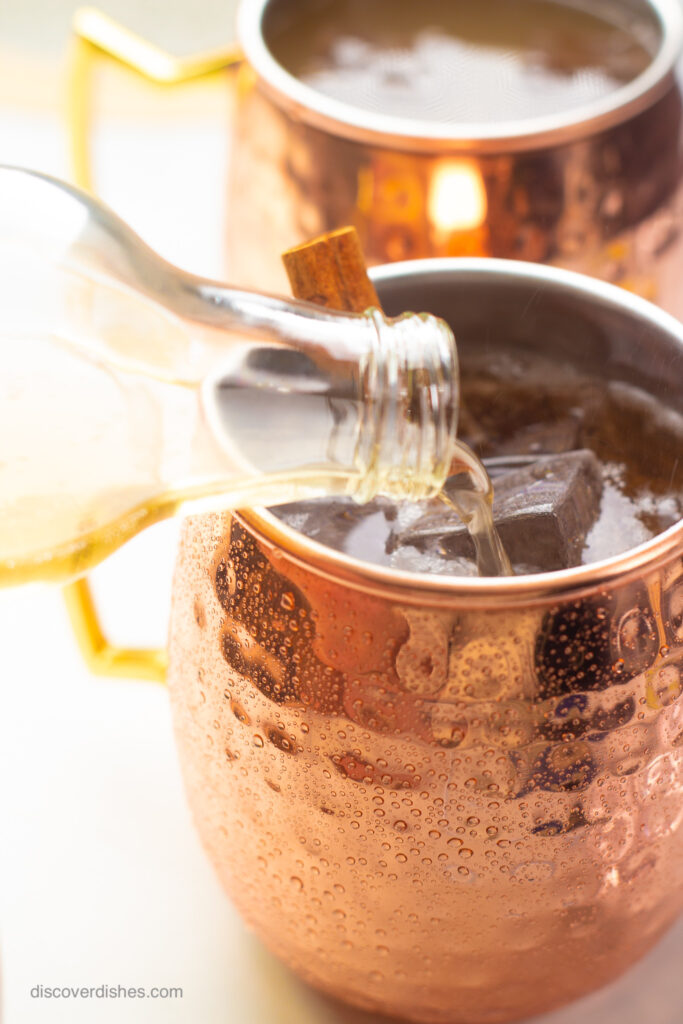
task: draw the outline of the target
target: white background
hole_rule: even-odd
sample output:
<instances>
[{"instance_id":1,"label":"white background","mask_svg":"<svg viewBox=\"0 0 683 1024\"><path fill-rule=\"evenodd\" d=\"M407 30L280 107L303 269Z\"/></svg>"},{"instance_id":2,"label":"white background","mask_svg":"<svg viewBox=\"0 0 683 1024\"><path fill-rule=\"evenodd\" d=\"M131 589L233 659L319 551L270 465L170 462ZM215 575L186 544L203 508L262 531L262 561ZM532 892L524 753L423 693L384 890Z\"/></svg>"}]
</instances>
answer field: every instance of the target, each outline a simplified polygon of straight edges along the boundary
<instances>
[{"instance_id":1,"label":"white background","mask_svg":"<svg viewBox=\"0 0 683 1024\"><path fill-rule=\"evenodd\" d=\"M0 922L5 1024L105 1024L358 1024L371 1018L332 1004L302 987L246 932L218 886L196 838L182 792L164 689L153 684L96 679L86 671L77 653L59 591L35 588L0 593ZM121 75L107 74L101 84L104 118L96 146L99 189L109 202L167 257L195 272L220 275L229 93L224 85L189 87L171 95L126 82ZM64 45L72 2L5 0L0 16L0 160L69 175L61 107ZM176 527L165 525L138 539L96 574L111 631L127 643L163 643ZM618 984L538 1024L683 1024L683 923L679 925L651 955ZM157 40L170 46L187 37L196 46L215 44L215 33L226 34L227 3L146 4L108 2L108 9L143 31L159 26ZM185 997L175 1002L51 1002L32 999L29 990L38 985L181 986Z\"/></svg>"}]
</instances>

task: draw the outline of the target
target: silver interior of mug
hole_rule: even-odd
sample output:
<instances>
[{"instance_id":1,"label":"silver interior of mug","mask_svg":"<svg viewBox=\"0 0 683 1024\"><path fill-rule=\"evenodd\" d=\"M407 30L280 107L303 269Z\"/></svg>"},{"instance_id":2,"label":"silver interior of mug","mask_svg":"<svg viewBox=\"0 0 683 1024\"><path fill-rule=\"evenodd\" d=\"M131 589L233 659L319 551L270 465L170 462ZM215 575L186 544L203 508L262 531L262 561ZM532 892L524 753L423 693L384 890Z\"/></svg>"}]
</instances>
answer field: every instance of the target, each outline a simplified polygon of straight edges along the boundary
<instances>
[{"instance_id":1,"label":"silver interior of mug","mask_svg":"<svg viewBox=\"0 0 683 1024\"><path fill-rule=\"evenodd\" d=\"M367 142L416 149L424 149L447 143L478 149L518 149L551 144L579 137L627 119L648 106L667 88L667 81L679 55L683 38L683 15L678 0L593 0L584 7L593 14L607 14L617 6L623 20L638 20L649 38L653 54L652 61L640 75L599 99L554 115L532 116L519 120L454 123L429 122L370 112L329 97L304 84L286 70L274 56L269 42L283 18L296 17L297 0L242 0L238 21L239 37L248 59L259 75L261 82L278 104L294 115L327 131Z\"/></svg>"},{"instance_id":2,"label":"silver interior of mug","mask_svg":"<svg viewBox=\"0 0 683 1024\"><path fill-rule=\"evenodd\" d=\"M433 259L386 265L370 271L387 314L396 315L408 309L431 312L446 319L454 330L463 365L471 353L483 354L503 345L513 351L537 352L592 376L641 387L683 416L683 325L655 306L619 288L572 272L515 261L480 259ZM430 591L436 599L466 595L468 599L517 603L594 588L615 578L648 570L667 558L683 556L683 521L634 549L601 562L533 576L498 578L436 577L373 566L319 544L288 528L266 509L244 513L251 529L270 543L336 577L362 580L364 587L419 590L424 601Z\"/></svg>"},{"instance_id":3,"label":"silver interior of mug","mask_svg":"<svg viewBox=\"0 0 683 1024\"><path fill-rule=\"evenodd\" d=\"M507 261L471 261L428 260L379 268L373 274L386 314L396 316L407 309L426 310L446 320L454 331L462 364L471 353L483 358L501 347L517 352L538 353L560 363L569 363L580 372L607 381L629 384L647 390L663 404L683 414L683 327L655 307L625 292L582 276Z\"/></svg>"}]
</instances>

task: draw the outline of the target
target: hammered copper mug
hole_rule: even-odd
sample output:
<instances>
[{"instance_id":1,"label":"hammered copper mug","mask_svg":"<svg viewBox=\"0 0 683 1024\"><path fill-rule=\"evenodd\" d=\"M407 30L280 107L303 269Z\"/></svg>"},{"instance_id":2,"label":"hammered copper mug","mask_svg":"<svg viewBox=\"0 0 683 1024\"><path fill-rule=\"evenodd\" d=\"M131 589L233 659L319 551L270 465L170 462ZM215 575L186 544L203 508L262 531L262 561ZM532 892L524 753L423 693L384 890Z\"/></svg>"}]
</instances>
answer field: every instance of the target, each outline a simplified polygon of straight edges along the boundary
<instances>
[{"instance_id":1,"label":"hammered copper mug","mask_svg":"<svg viewBox=\"0 0 683 1024\"><path fill-rule=\"evenodd\" d=\"M244 918L271 950L308 982L340 998L372 1010L437 1024L484 1024L516 1020L568 1002L616 977L646 951L676 918L683 899L683 521L640 547L600 563L531 577L471 579L413 574L372 566L321 546L288 528L265 510L193 519L185 525L175 578L170 637L169 689L183 776L199 834L222 883ZM503 261L443 260L389 266L374 273L387 312L425 307L449 319L458 337L466 399L468 359L498 342L567 359L583 370L650 390L673 415L683 416L683 326L629 293L565 271Z\"/></svg>"},{"instance_id":2,"label":"hammered copper mug","mask_svg":"<svg viewBox=\"0 0 683 1024\"><path fill-rule=\"evenodd\" d=\"M88 137L95 61L104 53L159 84L170 85L230 68L237 103L229 128L231 157L227 188L229 214L225 228L229 277L236 283L277 291L288 289L278 254L318 233L354 223L371 264L427 257L478 256L529 260L576 270L616 283L683 317L683 291L678 284L683 263L682 106L675 70L683 36L683 18L679 0L602 0L584 6L621 24L632 24L652 54L651 62L635 78L596 101L552 115L455 124L382 115L333 100L291 76L274 55L272 43L279 21L297 13L297 0L239 0L238 34L243 53L235 47L179 58L163 52L91 8L79 9L73 22L77 40L70 75L71 150L76 184L92 187ZM324 6L332 17L340 0L331 0ZM490 109L496 110L494 84Z\"/></svg>"},{"instance_id":3,"label":"hammered copper mug","mask_svg":"<svg viewBox=\"0 0 683 1024\"><path fill-rule=\"evenodd\" d=\"M570 268L623 285L682 317L683 309L679 277L683 263L681 161L681 95L673 73L682 38L679 0L620 0L619 6L653 42L653 60L641 75L597 102L561 113L508 121L454 124L405 119L366 111L331 99L295 78L275 58L271 44L281 22L296 13L296 0L241 0L237 32L248 61L240 68L237 108L232 129L232 168L230 172L227 235L230 272L242 284L286 288L278 253L310 237L351 222L358 229L368 261L378 263L425 257L486 256L542 262ZM491 109L496 110L495 88L492 84ZM595 7L610 14L610 2ZM335 3L325 8L333 19Z\"/></svg>"}]
</instances>

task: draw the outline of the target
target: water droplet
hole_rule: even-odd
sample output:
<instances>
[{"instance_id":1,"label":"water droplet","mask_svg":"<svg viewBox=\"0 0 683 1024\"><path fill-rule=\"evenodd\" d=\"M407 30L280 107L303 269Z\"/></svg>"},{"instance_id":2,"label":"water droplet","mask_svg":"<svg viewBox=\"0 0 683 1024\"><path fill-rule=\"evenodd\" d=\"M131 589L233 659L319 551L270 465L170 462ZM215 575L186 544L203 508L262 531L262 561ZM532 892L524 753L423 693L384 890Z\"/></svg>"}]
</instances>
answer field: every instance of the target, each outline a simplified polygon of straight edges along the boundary
<instances>
[{"instance_id":1,"label":"water droplet","mask_svg":"<svg viewBox=\"0 0 683 1024\"><path fill-rule=\"evenodd\" d=\"M262 748L264 745L264 740L259 734L255 734L253 738L253 743L255 747Z\"/></svg>"},{"instance_id":2,"label":"water droplet","mask_svg":"<svg viewBox=\"0 0 683 1024\"><path fill-rule=\"evenodd\" d=\"M303 890L304 886L302 879L297 876L291 876L290 881L294 887L298 889L299 891Z\"/></svg>"},{"instance_id":3,"label":"water droplet","mask_svg":"<svg viewBox=\"0 0 683 1024\"><path fill-rule=\"evenodd\" d=\"M527 862L517 865L514 869L514 875L529 883L547 881L554 875L554 865L549 861L544 861L540 862Z\"/></svg>"},{"instance_id":4,"label":"water droplet","mask_svg":"<svg viewBox=\"0 0 683 1024\"><path fill-rule=\"evenodd\" d=\"M406 822L401 819L399 819L394 822L394 827L397 831L402 832L406 830L408 826Z\"/></svg>"},{"instance_id":5,"label":"water droplet","mask_svg":"<svg viewBox=\"0 0 683 1024\"><path fill-rule=\"evenodd\" d=\"M231 701L231 709L234 715L239 722L246 725L250 725L251 723L248 715L244 708L237 701Z\"/></svg>"},{"instance_id":6,"label":"water droplet","mask_svg":"<svg viewBox=\"0 0 683 1024\"><path fill-rule=\"evenodd\" d=\"M197 626L202 630L206 624L206 616L204 607L200 599L196 597L194 604L194 615Z\"/></svg>"},{"instance_id":7,"label":"water droplet","mask_svg":"<svg viewBox=\"0 0 683 1024\"><path fill-rule=\"evenodd\" d=\"M296 602L294 594L291 592L286 592L282 594L280 603L282 608L287 611L291 611L295 609Z\"/></svg>"},{"instance_id":8,"label":"water droplet","mask_svg":"<svg viewBox=\"0 0 683 1024\"><path fill-rule=\"evenodd\" d=\"M290 755L295 753L292 742L277 729L272 727L267 730L267 737L269 741L281 751Z\"/></svg>"}]
</instances>

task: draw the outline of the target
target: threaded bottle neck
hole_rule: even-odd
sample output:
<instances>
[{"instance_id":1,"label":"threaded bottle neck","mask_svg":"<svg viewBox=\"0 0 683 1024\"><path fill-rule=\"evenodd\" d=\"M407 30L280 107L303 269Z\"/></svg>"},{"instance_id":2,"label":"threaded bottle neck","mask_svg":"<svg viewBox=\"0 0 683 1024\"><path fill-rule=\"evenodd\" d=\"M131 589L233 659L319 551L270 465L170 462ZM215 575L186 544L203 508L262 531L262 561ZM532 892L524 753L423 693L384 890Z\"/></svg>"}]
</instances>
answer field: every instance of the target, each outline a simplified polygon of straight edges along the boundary
<instances>
[{"instance_id":1,"label":"threaded bottle neck","mask_svg":"<svg viewBox=\"0 0 683 1024\"><path fill-rule=\"evenodd\" d=\"M403 499L420 500L438 493L448 476L456 435L459 404L459 375L456 345L452 332L444 322L428 314L407 314L389 321L378 309L367 312L375 325L374 339L363 365L363 411L359 421L355 460L360 482L354 496L362 502L380 493Z\"/></svg>"}]
</instances>

